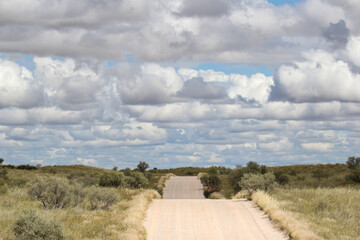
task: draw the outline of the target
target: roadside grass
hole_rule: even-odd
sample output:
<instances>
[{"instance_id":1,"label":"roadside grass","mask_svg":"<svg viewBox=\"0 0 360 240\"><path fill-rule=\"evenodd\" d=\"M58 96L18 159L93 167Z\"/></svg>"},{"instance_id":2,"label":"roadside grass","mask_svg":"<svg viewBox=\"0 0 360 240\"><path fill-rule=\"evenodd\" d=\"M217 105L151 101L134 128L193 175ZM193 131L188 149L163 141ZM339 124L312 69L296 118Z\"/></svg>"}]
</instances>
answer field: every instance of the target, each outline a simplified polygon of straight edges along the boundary
<instances>
[{"instance_id":1,"label":"roadside grass","mask_svg":"<svg viewBox=\"0 0 360 240\"><path fill-rule=\"evenodd\" d=\"M122 239L126 240L145 239L145 229L141 223L145 217L146 211L153 198L160 198L159 194L153 190L139 190L117 189L120 201L108 210L90 210L85 202L77 207L62 209L44 210L39 202L31 200L27 194L26 188L13 187L4 192L0 193L0 239L11 240L15 238L14 234L12 230L12 225L18 215L22 210L30 208L36 209L41 212L48 219L53 219L61 224L67 239Z\"/></svg>"},{"instance_id":2,"label":"roadside grass","mask_svg":"<svg viewBox=\"0 0 360 240\"><path fill-rule=\"evenodd\" d=\"M172 177L177 175L171 174L173 173L169 173L160 177L158 182L156 186L157 191L162 195L163 195L163 190L165 187L165 185L166 181L170 179Z\"/></svg>"},{"instance_id":3,"label":"roadside grass","mask_svg":"<svg viewBox=\"0 0 360 240\"><path fill-rule=\"evenodd\" d=\"M320 164L316 165L296 165L286 166L268 167L268 171L275 173L279 172L288 178L288 183L279 186L282 188L289 189L298 188L326 188L345 187L349 186L352 187L356 187L358 184L351 182L347 177L351 172L347 165L343 164ZM218 176L221 180L221 192L225 197L229 199L235 196L239 192L234 191L234 187L230 184L229 179L229 174L222 174ZM314 172L323 173L319 175L315 175Z\"/></svg>"},{"instance_id":4,"label":"roadside grass","mask_svg":"<svg viewBox=\"0 0 360 240\"><path fill-rule=\"evenodd\" d=\"M262 192L258 192L253 195L253 201L278 224L280 228L284 229L290 232L290 236L294 239L299 240L314 240L319 239L336 240L340 239L345 240L360 240L360 190L353 188L324 188L284 189L279 188L273 191L269 194Z\"/></svg>"}]
</instances>

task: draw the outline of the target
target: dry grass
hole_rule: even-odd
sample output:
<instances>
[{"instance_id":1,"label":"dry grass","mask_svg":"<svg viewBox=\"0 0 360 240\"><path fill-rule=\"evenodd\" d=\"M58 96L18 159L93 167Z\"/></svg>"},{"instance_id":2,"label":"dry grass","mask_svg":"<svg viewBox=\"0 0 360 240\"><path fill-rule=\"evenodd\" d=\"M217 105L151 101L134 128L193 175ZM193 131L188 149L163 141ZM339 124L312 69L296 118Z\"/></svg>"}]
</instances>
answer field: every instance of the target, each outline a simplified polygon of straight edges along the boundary
<instances>
[{"instance_id":1,"label":"dry grass","mask_svg":"<svg viewBox=\"0 0 360 240\"><path fill-rule=\"evenodd\" d=\"M268 214L273 220L279 224L279 227L288 230L292 238L300 240L310 240L323 239L336 240L340 239L344 240L348 239L356 240L360 240L360 228L358 223L360 222L360 190L349 188L319 189L278 189L269 195L263 192L258 192L253 195L253 201Z\"/></svg>"},{"instance_id":2,"label":"dry grass","mask_svg":"<svg viewBox=\"0 0 360 240\"><path fill-rule=\"evenodd\" d=\"M248 191L244 190L240 191L231 198L234 199L244 199L242 198L250 199L250 195Z\"/></svg>"},{"instance_id":3,"label":"dry grass","mask_svg":"<svg viewBox=\"0 0 360 240\"><path fill-rule=\"evenodd\" d=\"M170 179L172 177L177 175L170 173L169 173L165 175L160 177L160 178L156 187L160 194L161 193L162 195L163 191L163 190L165 186L166 181Z\"/></svg>"},{"instance_id":4,"label":"dry grass","mask_svg":"<svg viewBox=\"0 0 360 240\"><path fill-rule=\"evenodd\" d=\"M1 194L0 209L0 239L9 240L14 239L14 235L11 229L13 223L18 213L27 208L34 208L40 211L49 219L54 219L62 225L67 239L122 239L126 240L145 239L145 229L141 223L145 216L147 208L153 198L160 198L159 194L155 191L151 190L137 190L117 189L118 193L121 200L107 211L99 210L90 210L86 206L87 203L81 206L66 209L44 210L41 206L39 202L33 201L29 198L24 188L9 188L6 193Z\"/></svg>"},{"instance_id":5,"label":"dry grass","mask_svg":"<svg viewBox=\"0 0 360 240\"><path fill-rule=\"evenodd\" d=\"M214 192L210 194L208 198L211 199L225 199L225 196L219 192Z\"/></svg>"}]
</instances>

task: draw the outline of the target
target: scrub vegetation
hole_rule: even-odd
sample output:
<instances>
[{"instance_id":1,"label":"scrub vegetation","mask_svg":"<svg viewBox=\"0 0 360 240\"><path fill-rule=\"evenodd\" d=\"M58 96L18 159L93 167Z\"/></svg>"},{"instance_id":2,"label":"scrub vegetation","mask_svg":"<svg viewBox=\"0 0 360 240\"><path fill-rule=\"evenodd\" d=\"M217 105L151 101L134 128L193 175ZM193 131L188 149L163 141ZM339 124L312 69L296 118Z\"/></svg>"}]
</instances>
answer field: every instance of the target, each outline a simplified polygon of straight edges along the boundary
<instances>
[{"instance_id":1,"label":"scrub vegetation","mask_svg":"<svg viewBox=\"0 0 360 240\"><path fill-rule=\"evenodd\" d=\"M160 198L160 194L150 189L146 190L142 189L148 186L150 177L145 170L146 165L142 163L144 172L138 169L127 171L108 170L97 168L82 166L23 167L19 168L11 165L0 165L0 239L8 240L17 239L60 239L145 239L146 234L145 229L141 223L144 219L148 206L154 198Z\"/></svg>"},{"instance_id":2,"label":"scrub vegetation","mask_svg":"<svg viewBox=\"0 0 360 240\"><path fill-rule=\"evenodd\" d=\"M0 164L0 235L2 239L145 239L146 234L142 222L152 199L161 197L166 181L173 176L198 176L204 186L204 195L210 199L237 198L247 198L252 200L271 217L278 228L288 231L291 238L300 240L315 239L360 239L360 229L358 225L360 221L360 158L349 157L345 164L300 165L269 167L251 161L244 166L239 165L233 169L217 166L206 168L197 168L191 167L172 169L149 169L147 162L140 162L137 169L124 168L120 170L116 167L110 170L78 165L70 166L49 166L45 167L26 165L16 166Z\"/></svg>"}]
</instances>

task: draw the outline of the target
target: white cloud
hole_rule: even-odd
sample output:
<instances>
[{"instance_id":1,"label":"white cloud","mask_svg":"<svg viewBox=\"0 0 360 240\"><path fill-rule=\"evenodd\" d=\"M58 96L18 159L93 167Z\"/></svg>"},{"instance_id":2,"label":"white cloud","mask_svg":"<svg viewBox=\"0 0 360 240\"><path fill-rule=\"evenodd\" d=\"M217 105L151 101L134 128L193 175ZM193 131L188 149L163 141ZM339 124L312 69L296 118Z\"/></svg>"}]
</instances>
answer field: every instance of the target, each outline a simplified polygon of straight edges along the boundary
<instances>
[{"instance_id":1,"label":"white cloud","mask_svg":"<svg viewBox=\"0 0 360 240\"><path fill-rule=\"evenodd\" d=\"M220 157L216 154L215 153L211 153L208 162L213 163L221 163L225 162L225 159L224 159Z\"/></svg>"},{"instance_id":2,"label":"white cloud","mask_svg":"<svg viewBox=\"0 0 360 240\"><path fill-rule=\"evenodd\" d=\"M164 68L156 64L144 64L141 68L139 73L135 73L130 79L120 79L119 82L118 89L121 94L121 98L125 104L148 104L165 103L171 101L170 98L172 96L181 89L183 85L183 81L180 77L176 72L174 68L168 67L169 68Z\"/></svg>"},{"instance_id":3,"label":"white cloud","mask_svg":"<svg viewBox=\"0 0 360 240\"><path fill-rule=\"evenodd\" d=\"M75 159L83 165L94 165L98 162L94 159L92 158L83 158L77 157L79 158Z\"/></svg>"},{"instance_id":4,"label":"white cloud","mask_svg":"<svg viewBox=\"0 0 360 240\"><path fill-rule=\"evenodd\" d=\"M287 65L281 66L277 72L277 78L276 87L280 89L282 96L293 101L298 102L327 101L360 101L360 74L353 73L347 63L341 60L337 60L334 56L329 53L322 51L314 51L307 54L307 61L303 62L296 62L295 65Z\"/></svg>"},{"instance_id":5,"label":"white cloud","mask_svg":"<svg viewBox=\"0 0 360 240\"><path fill-rule=\"evenodd\" d=\"M0 108L5 107L16 107L27 108L34 107L40 105L43 99L41 86L34 78L31 72L27 69L13 62L5 60L0 60Z\"/></svg>"},{"instance_id":6,"label":"white cloud","mask_svg":"<svg viewBox=\"0 0 360 240\"><path fill-rule=\"evenodd\" d=\"M322 152L326 152L331 151L332 147L333 149L334 144L330 143L318 142L314 142L312 143L303 143L301 144L302 148L308 151Z\"/></svg>"},{"instance_id":7,"label":"white cloud","mask_svg":"<svg viewBox=\"0 0 360 240\"><path fill-rule=\"evenodd\" d=\"M283 138L278 141L274 141L266 143L259 143L258 146L262 149L266 150L267 151L279 152L280 151L287 151L291 150L294 146L295 145L286 138Z\"/></svg>"},{"instance_id":8,"label":"white cloud","mask_svg":"<svg viewBox=\"0 0 360 240\"><path fill-rule=\"evenodd\" d=\"M350 38L347 47L347 53L352 63L359 67L360 67L360 37L354 37L354 36Z\"/></svg>"},{"instance_id":9,"label":"white cloud","mask_svg":"<svg viewBox=\"0 0 360 240\"><path fill-rule=\"evenodd\" d=\"M87 63L77 62L73 59L56 60L49 57L35 57L34 62L36 66L35 73L35 77L45 85L45 92L50 100L52 99L58 105L64 108L79 108L78 105L82 108L88 104L94 102L96 94L101 90L105 83L104 79L94 70L90 68L90 67Z\"/></svg>"},{"instance_id":10,"label":"white cloud","mask_svg":"<svg viewBox=\"0 0 360 240\"><path fill-rule=\"evenodd\" d=\"M243 75L235 74L230 74L230 83L233 85L229 88L228 93L229 97L233 99L239 97L239 96L247 100L254 100L261 103L265 103L268 99L271 91L271 88L274 84L272 77L267 77L263 74L258 73L249 77Z\"/></svg>"}]
</instances>

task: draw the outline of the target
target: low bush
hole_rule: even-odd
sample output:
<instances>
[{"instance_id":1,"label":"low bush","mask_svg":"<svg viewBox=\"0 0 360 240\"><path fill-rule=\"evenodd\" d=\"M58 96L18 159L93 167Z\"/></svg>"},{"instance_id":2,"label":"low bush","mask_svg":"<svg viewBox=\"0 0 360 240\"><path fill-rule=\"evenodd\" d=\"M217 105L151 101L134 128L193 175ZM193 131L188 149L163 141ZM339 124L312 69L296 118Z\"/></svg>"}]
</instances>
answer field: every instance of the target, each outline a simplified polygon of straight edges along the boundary
<instances>
[{"instance_id":1,"label":"low bush","mask_svg":"<svg viewBox=\"0 0 360 240\"><path fill-rule=\"evenodd\" d=\"M349 174L347 178L352 181L356 183L360 183L360 166L359 166L355 168L354 168L350 174Z\"/></svg>"},{"instance_id":2,"label":"low bush","mask_svg":"<svg viewBox=\"0 0 360 240\"><path fill-rule=\"evenodd\" d=\"M28 165L20 165L15 167L16 169L29 170L35 170L39 169L35 166L33 166L26 164Z\"/></svg>"},{"instance_id":3,"label":"low bush","mask_svg":"<svg viewBox=\"0 0 360 240\"><path fill-rule=\"evenodd\" d=\"M92 187L88 189L88 199L92 210L99 209L105 210L109 208L112 205L116 203L119 199L118 195L115 189L107 188Z\"/></svg>"},{"instance_id":4,"label":"low bush","mask_svg":"<svg viewBox=\"0 0 360 240\"><path fill-rule=\"evenodd\" d=\"M282 172L276 172L274 173L276 180L276 182L282 185L284 185L288 183L289 181L289 177L287 176Z\"/></svg>"},{"instance_id":5,"label":"low bush","mask_svg":"<svg viewBox=\"0 0 360 240\"><path fill-rule=\"evenodd\" d=\"M132 189L141 188L147 185L148 184L148 180L146 176L141 172L137 171L134 171L130 173L130 176L126 176L125 179L126 185L130 188Z\"/></svg>"},{"instance_id":6,"label":"low bush","mask_svg":"<svg viewBox=\"0 0 360 240\"><path fill-rule=\"evenodd\" d=\"M98 175L96 174L87 174L83 172L76 172L68 175L67 178L72 181L76 182L86 187L89 186L95 185L98 183L99 179Z\"/></svg>"},{"instance_id":7,"label":"low bush","mask_svg":"<svg viewBox=\"0 0 360 240\"><path fill-rule=\"evenodd\" d=\"M122 172L110 171L106 171L100 176L99 181L99 185L103 187L126 187L125 176Z\"/></svg>"},{"instance_id":8,"label":"low bush","mask_svg":"<svg viewBox=\"0 0 360 240\"><path fill-rule=\"evenodd\" d=\"M330 176L329 173L326 172L326 170L318 168L313 171L312 172L312 177L317 179L319 180L323 178L328 178Z\"/></svg>"},{"instance_id":9,"label":"low bush","mask_svg":"<svg viewBox=\"0 0 360 240\"><path fill-rule=\"evenodd\" d=\"M28 183L28 193L30 197L41 202L44 208L48 209L59 208L64 208L72 206L76 206L84 200L85 194L82 188L79 184L73 184L71 185L67 179L58 177L49 177L45 178L38 178Z\"/></svg>"},{"instance_id":10,"label":"low bush","mask_svg":"<svg viewBox=\"0 0 360 240\"><path fill-rule=\"evenodd\" d=\"M243 178L244 174L250 174L248 173L255 174L264 174L268 172L268 168L264 165L259 165L257 162L251 161L247 163L246 167L242 167L241 165L237 165L236 169L234 169L230 171L228 179L229 183L232 187L234 192L237 192L241 190L241 186L237 183L241 182L242 178Z\"/></svg>"},{"instance_id":11,"label":"low bush","mask_svg":"<svg viewBox=\"0 0 360 240\"><path fill-rule=\"evenodd\" d=\"M8 178L7 173L8 175L8 173L7 169L3 168L0 168L0 178L4 179L5 180L9 179Z\"/></svg>"},{"instance_id":12,"label":"low bush","mask_svg":"<svg viewBox=\"0 0 360 240\"><path fill-rule=\"evenodd\" d=\"M65 236L60 225L53 221L49 221L44 218L41 214L36 211L32 209L28 209L21 212L18 216L14 223L12 228L15 234L16 240L60 240L65 239Z\"/></svg>"},{"instance_id":13,"label":"low bush","mask_svg":"<svg viewBox=\"0 0 360 240\"><path fill-rule=\"evenodd\" d=\"M251 196L253 192L259 190L268 191L274 188L275 184L276 177L273 173L259 174L248 173L244 175L240 183L239 184L242 189L248 191L250 196Z\"/></svg>"},{"instance_id":14,"label":"low bush","mask_svg":"<svg viewBox=\"0 0 360 240\"><path fill-rule=\"evenodd\" d=\"M219 177L217 175L213 174L204 174L200 179L200 180L204 187L204 195L207 199L209 197L211 193L217 192L221 190L221 181Z\"/></svg>"}]
</instances>

